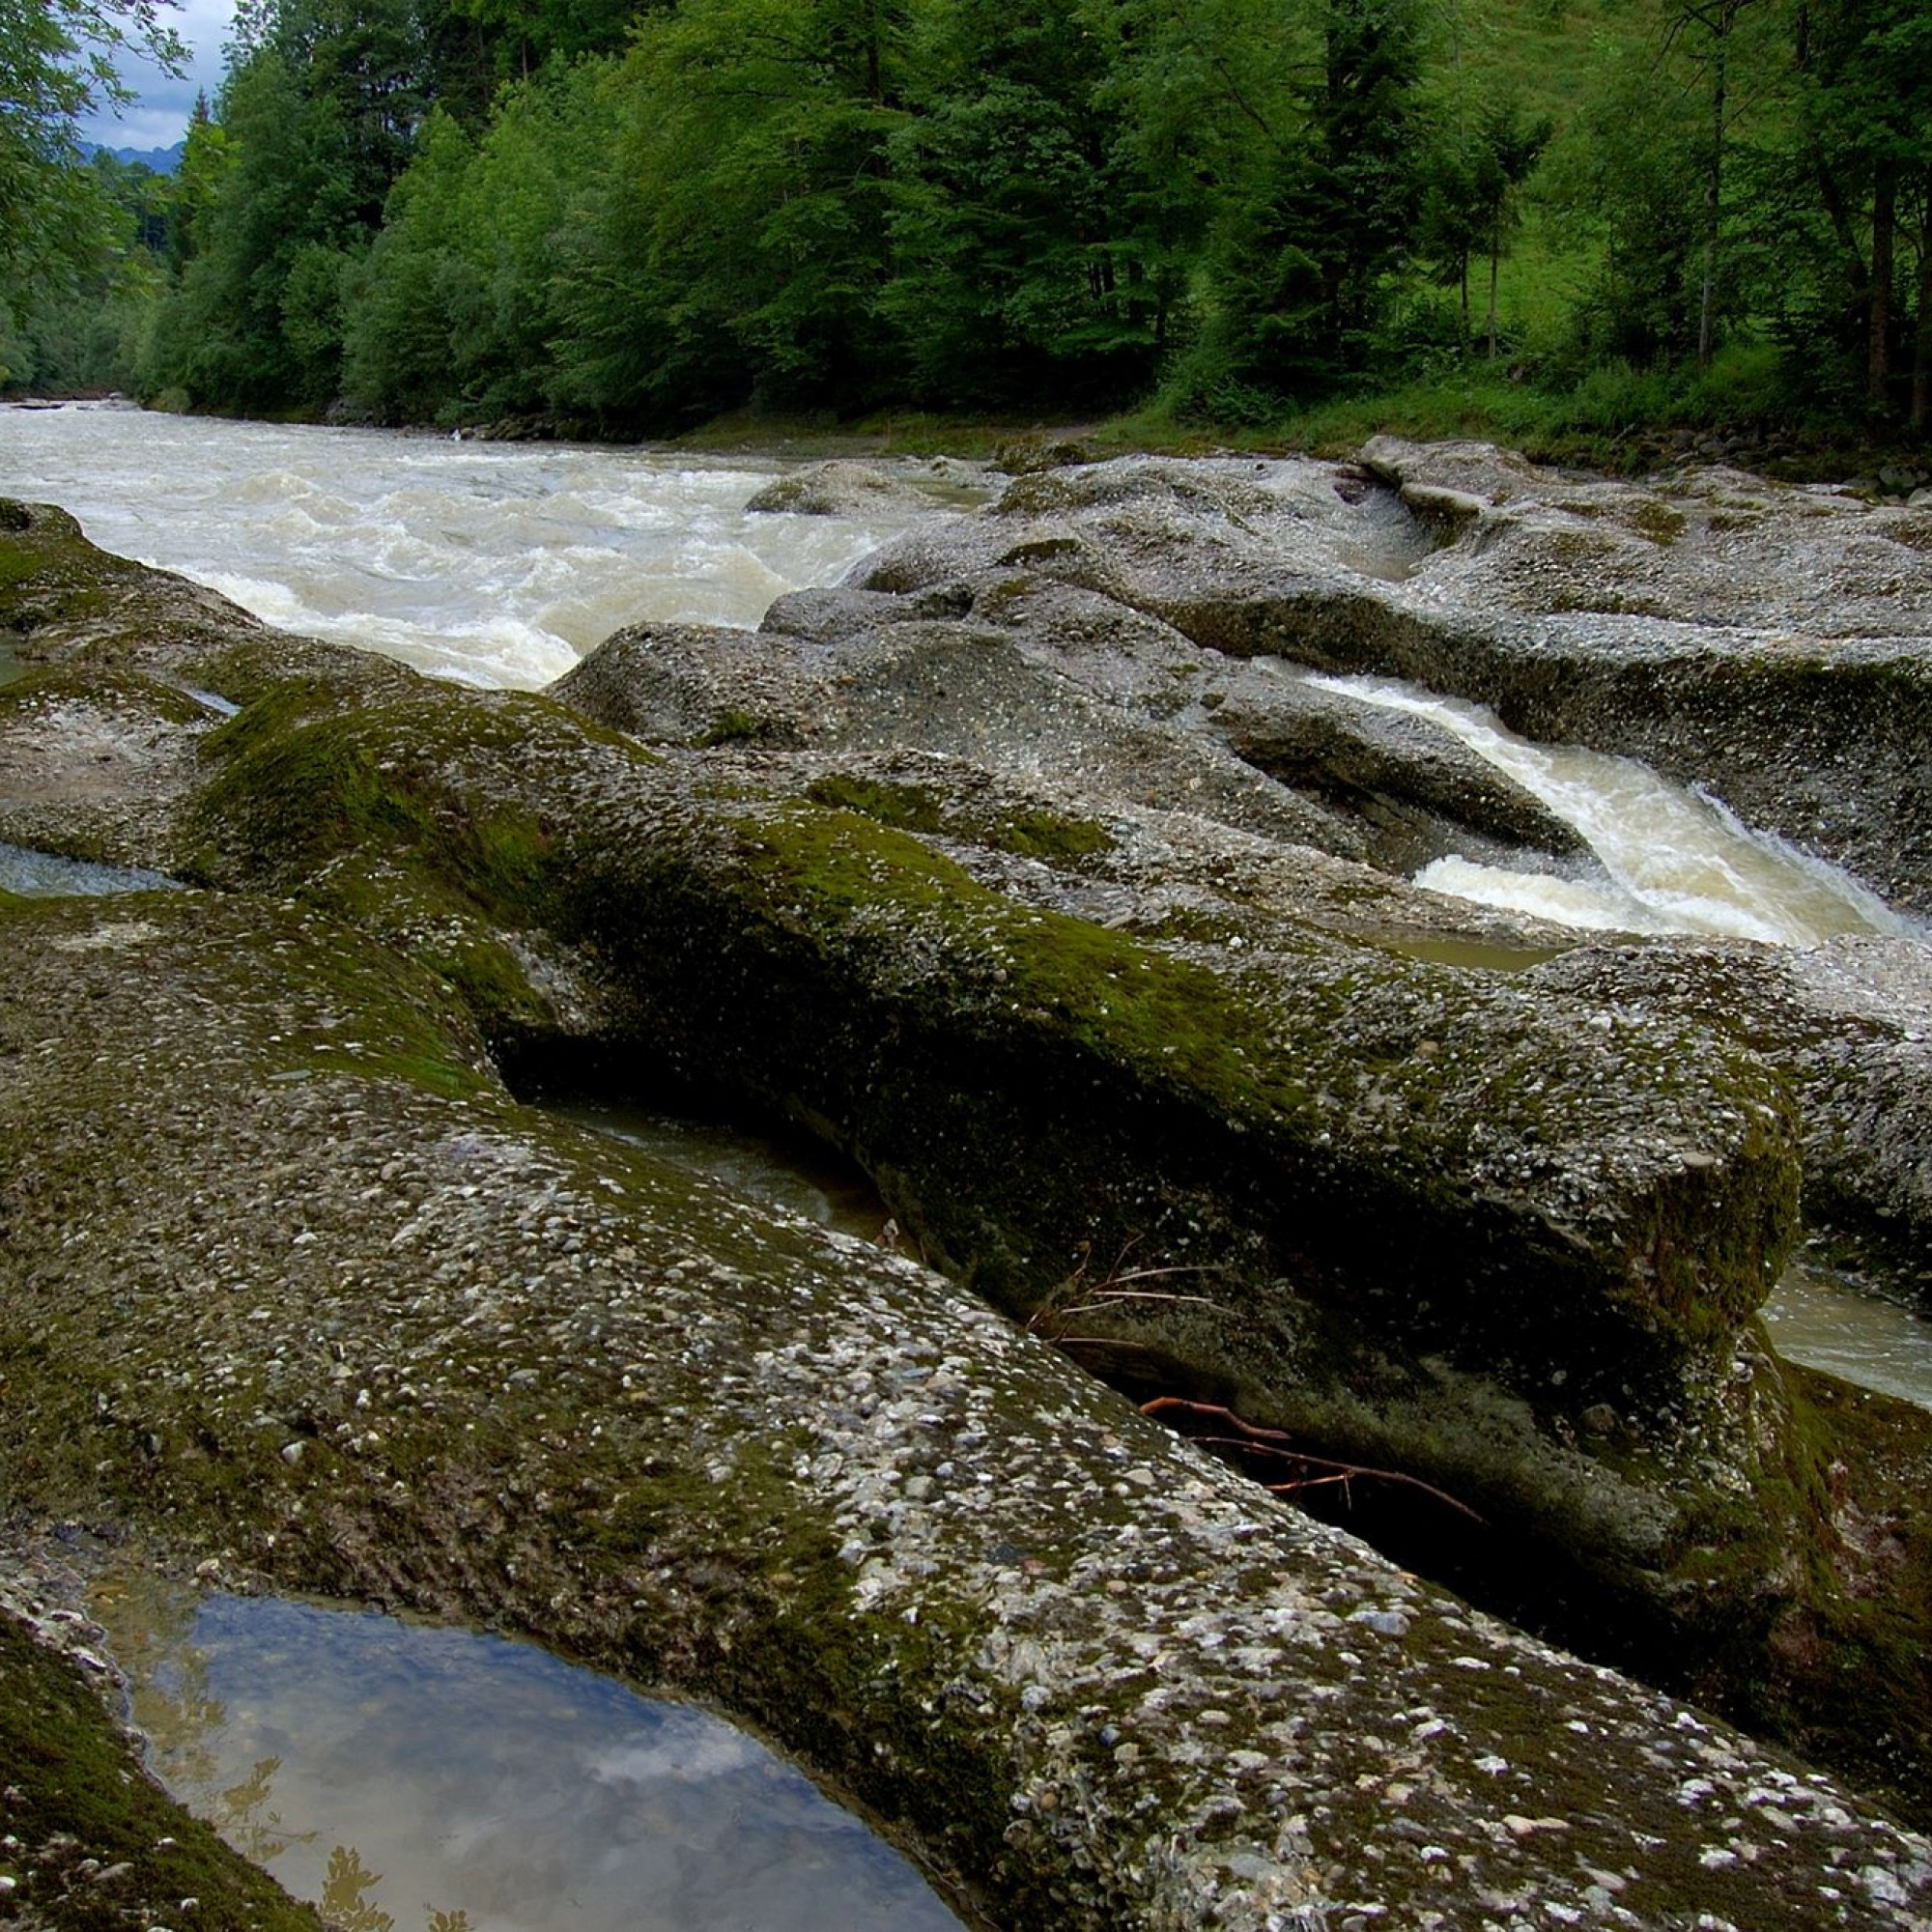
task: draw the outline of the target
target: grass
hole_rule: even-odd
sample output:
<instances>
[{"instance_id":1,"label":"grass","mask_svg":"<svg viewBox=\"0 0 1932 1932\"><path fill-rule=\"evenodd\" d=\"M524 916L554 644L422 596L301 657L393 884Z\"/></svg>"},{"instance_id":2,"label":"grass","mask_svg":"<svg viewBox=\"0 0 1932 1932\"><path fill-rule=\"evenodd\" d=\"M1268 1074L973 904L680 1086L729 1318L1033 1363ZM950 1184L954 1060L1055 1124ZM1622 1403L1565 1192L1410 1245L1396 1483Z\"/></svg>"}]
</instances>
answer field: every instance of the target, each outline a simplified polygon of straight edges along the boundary
<instances>
[{"instance_id":1,"label":"grass","mask_svg":"<svg viewBox=\"0 0 1932 1932\"><path fill-rule=\"evenodd\" d=\"M1140 453L1190 457L1225 452L1347 458L1377 434L1419 440L1473 439L1520 449L1533 458L1625 474L1665 467L1706 436L1738 442L1740 462L1790 480L1839 480L1872 473L1894 456L1924 459L1925 450L1895 429L1867 428L1805 409L1785 386L1775 344L1742 336L1719 350L1709 368L1638 369L1619 359L1600 364L1573 384L1538 378L1508 354L1492 362L1476 348L1461 362L1361 386L1251 424L1203 420L1157 395L1107 416L1047 421L889 411L844 421L735 412L677 440L680 449L760 453L785 461L951 456L996 463L1016 445L1054 440L1098 459Z\"/></svg>"}]
</instances>

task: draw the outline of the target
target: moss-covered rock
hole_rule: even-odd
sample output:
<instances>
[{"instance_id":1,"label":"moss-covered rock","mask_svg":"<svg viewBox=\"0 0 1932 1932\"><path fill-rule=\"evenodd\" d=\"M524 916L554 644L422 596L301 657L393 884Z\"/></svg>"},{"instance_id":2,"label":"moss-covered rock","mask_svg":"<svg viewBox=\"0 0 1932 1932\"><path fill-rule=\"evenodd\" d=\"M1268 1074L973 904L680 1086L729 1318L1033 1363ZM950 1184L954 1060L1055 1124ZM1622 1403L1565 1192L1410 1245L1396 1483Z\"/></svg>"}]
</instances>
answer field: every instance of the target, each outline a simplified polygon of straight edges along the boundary
<instances>
[{"instance_id":1,"label":"moss-covered rock","mask_svg":"<svg viewBox=\"0 0 1932 1932\"><path fill-rule=\"evenodd\" d=\"M978 1354L1021 1365L923 1477L960 1485L963 1537L984 1476L1081 1524L1057 1618L1090 1596L1120 1485L1030 1461L1064 1425L1092 1451L1106 1400L1026 1343L923 1272L778 1237L718 1197L611 1168L614 1207L595 1194L589 1150L518 1113L481 1058L478 1035L525 1079L567 1071L636 1093L668 1076L806 1125L863 1163L923 1257L1145 1391L1230 1397L1312 1448L1454 1491L1494 1540L1560 1581L1527 1608L1744 1708L1773 1629L1833 1599L1833 1555L1815 1506L1835 1444L1799 1427L1752 1320L1795 1231L1799 1129L1783 1080L1749 1044L1691 1014L1408 957L1389 943L1455 917L1383 876L1214 817L1039 786L935 754L741 745L651 752L551 699L462 691L299 642L278 676L270 638L242 625L230 637L133 639L144 677L190 682L242 707L192 734L192 770L136 831L183 873L234 896L116 911L8 911L11 934L42 962L11 989L0 1078L19 1156L6 1201L14 1276L9 1459L40 1509L107 1506L205 1538L232 1512L241 1554L291 1578L515 1615L554 1639L715 1693L766 1721L982 1879L1016 1922L1199 1922L1221 1881L1189 1851L1171 1869L1131 1833L1102 1858L1091 1829L1010 1802L1092 1785L1085 1729L1051 1739L1053 1775L1013 1771L1010 1699L923 1734L966 1654L1033 1666L1011 1617L986 1622L983 1566L951 1589L815 1500L776 1543L769 1523L819 1484L838 1428L798 1448L774 1403L851 1403L821 1372L911 1321L971 1388ZM230 1300L182 1295L212 1273L268 1309L266 1341L304 1333L295 1310L414 1328L417 1369L370 1465L331 1367L238 1344ZM532 1174L568 1174L578 1246L555 1277L513 1202ZM405 1189L365 1157L346 1197L321 1169L371 1137L411 1153ZM1187 1782L1151 1790L1151 1816L1210 1843L1208 1802ZM652 1255L631 1311L579 1290ZM919 618L880 648L971 645L959 627ZM1180 1512L1174 1581L1211 1573ZM1302 1905L1330 1884L1296 1867L1268 1897ZM91 1001L84 1064L61 1048L76 999ZM1175 1748L1211 1779L1217 1760L1184 1725ZM740 1386L728 1458L700 1460ZM707 1491L742 1468L745 1493L726 1510ZM925 1439L906 1412L880 1453ZM1874 1624L1846 1642L1885 1669ZM1323 1784L1339 1832L1360 1806ZM323 1392L282 1406L278 1376ZM960 1749L967 1784L928 1767Z\"/></svg>"},{"instance_id":2,"label":"moss-covered rock","mask_svg":"<svg viewBox=\"0 0 1932 1932\"><path fill-rule=\"evenodd\" d=\"M752 1208L648 1155L519 1107L472 1058L475 1040L434 979L323 916L235 895L178 895L9 911L0 1007L0 1124L10 1148L0 1281L0 1457L14 1512L132 1529L185 1565L496 1622L753 1719L918 1848L963 1909L1008 1927L1196 1926L1366 1916L1463 1923L1553 1908L1570 1923L1816 1925L1825 1885L1831 1923L1906 1927L1932 1887L1922 1843L1721 1725L1497 1626L1264 1493L1128 1408L1045 1346L911 1262Z\"/></svg>"},{"instance_id":3,"label":"moss-covered rock","mask_svg":"<svg viewBox=\"0 0 1932 1932\"><path fill-rule=\"evenodd\" d=\"M33 1624L0 1602L0 1922L31 1932L109 1932L168 1922L189 1902L201 1921L241 1932L321 1932L321 1919L222 1843L209 1826L183 1813L146 1775L132 1742L115 1727L86 1671L101 1674L105 1664L91 1653L83 1665L61 1643L38 1641Z\"/></svg>"}]
</instances>

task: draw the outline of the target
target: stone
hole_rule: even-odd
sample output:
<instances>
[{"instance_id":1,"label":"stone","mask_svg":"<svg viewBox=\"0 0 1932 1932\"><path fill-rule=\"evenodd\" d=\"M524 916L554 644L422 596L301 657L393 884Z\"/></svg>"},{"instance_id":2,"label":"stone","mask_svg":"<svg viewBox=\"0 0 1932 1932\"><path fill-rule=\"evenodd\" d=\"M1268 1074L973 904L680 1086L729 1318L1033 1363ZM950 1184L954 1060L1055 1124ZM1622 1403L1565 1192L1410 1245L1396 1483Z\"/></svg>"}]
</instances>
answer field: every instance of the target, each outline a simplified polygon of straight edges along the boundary
<instances>
[{"instance_id":1,"label":"stone","mask_svg":"<svg viewBox=\"0 0 1932 1932\"><path fill-rule=\"evenodd\" d=\"M938 524L879 563L870 592L792 606L750 650L707 633L645 636L554 698L456 691L348 652L274 638L90 554L51 517L11 525L10 611L44 673L0 694L1 817L56 843L103 838L195 886L126 907L0 903L13 964L0 994L0 1124L10 1151L0 1341L46 1344L0 1414L0 1445L24 1509L164 1532L187 1561L235 1541L269 1578L511 1624L753 1717L1023 1923L1192 1923L1411 1896L1380 1866L1368 1801L1333 1804L1309 1854L1226 1807L1225 1752L1260 1752L1290 1795L1357 1792L1367 1736L1449 1779L1442 1884L1474 1889L1525 1726L1550 1753L1533 1794L1586 1820L1591 1866L1655 1870L1659 1912L1693 1895L1771 1924L1814 1854L1706 1880L1700 1833L1643 1795L1687 1755L1673 1704L1475 1617L1123 1406L1065 1357L1095 1349L1136 1391L1208 1387L1251 1417L1479 1512L1508 1561L1651 1636L1741 1710L1770 1666L1825 1707L1830 1649L1914 1726L1924 1693L1884 1625L1916 1571L1847 1612L1812 1502L1829 1479L1888 1511L1865 1423L1775 1363L1753 1317L1793 1240L1804 1131L1777 1055L1675 996L1646 1003L1551 959L1550 934L1456 908L1291 829L1351 823L1235 754L1205 694L1157 730L1162 665L1222 666L1178 620L1208 602L1131 609L1107 671L1108 611L1175 515L1238 551L1243 526L1321 525L1328 475L1274 490L1236 465L1023 477L1009 510L958 520L967 567L917 585L906 559L943 560ZM514 1090L576 1077L634 1088L670 1075L812 1130L864 1162L901 1230L902 1257L778 1219L519 1105ZM156 781L87 798L53 693L143 733ZM784 730L706 737L722 679L754 690L757 651L776 661L762 702ZM1055 679L1092 771L1064 771L1029 711ZM265 1356L280 1343L276 1411L310 1418L293 1463L256 1424ZM1447 965L1423 949L1486 936L1519 948L1515 974ZM1870 1778L1852 1705L1804 1734ZM366 1431L355 1403L381 1364L415 1393ZM1889 1468L1926 1466L1925 1430L1884 1408ZM1368 509L1408 563L1430 553L1388 492ZM1566 1911L1599 1913L1569 1853L1540 1875ZM1358 1608L1406 1624L1363 1626L1378 1672L1324 1638ZM1057 622L999 624L1001 568ZM562 700L593 691L656 735L649 746ZM1090 1763L1067 1709L1132 1740ZM1255 1864L1235 1895L1215 1878L1232 1831ZM1199 775L1204 810L1129 794ZM231 700L233 719L173 705L180 681ZM1118 1293L1144 1269L1186 1285L1172 1297ZM1042 1802L1121 1776L1104 1805ZM1631 1426L1599 1439L1581 1419L1603 1402ZM1889 1829L1832 1797L1876 1847ZM1491 500L1524 479L1498 460Z\"/></svg>"}]
</instances>

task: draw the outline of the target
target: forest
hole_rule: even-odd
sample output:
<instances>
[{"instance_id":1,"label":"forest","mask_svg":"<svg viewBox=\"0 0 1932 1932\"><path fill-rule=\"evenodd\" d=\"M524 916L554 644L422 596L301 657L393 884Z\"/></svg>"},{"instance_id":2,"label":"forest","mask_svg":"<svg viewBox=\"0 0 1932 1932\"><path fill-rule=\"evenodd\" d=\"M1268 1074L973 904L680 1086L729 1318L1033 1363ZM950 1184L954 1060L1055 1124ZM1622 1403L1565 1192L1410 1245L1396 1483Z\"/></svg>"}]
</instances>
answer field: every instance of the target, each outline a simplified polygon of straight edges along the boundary
<instances>
[{"instance_id":1,"label":"forest","mask_svg":"<svg viewBox=\"0 0 1932 1932\"><path fill-rule=\"evenodd\" d=\"M733 411L838 423L896 412L1064 420L1137 410L1148 422L1277 428L1350 399L1463 398L1482 423L1786 422L1915 442L1932 420L1932 0L242 0L219 95L197 111L178 176L73 158L74 100L103 83L99 36L164 33L153 12L6 0L0 10L0 368L13 390L118 387L170 408L447 426L518 419L577 435L671 435Z\"/></svg>"}]
</instances>

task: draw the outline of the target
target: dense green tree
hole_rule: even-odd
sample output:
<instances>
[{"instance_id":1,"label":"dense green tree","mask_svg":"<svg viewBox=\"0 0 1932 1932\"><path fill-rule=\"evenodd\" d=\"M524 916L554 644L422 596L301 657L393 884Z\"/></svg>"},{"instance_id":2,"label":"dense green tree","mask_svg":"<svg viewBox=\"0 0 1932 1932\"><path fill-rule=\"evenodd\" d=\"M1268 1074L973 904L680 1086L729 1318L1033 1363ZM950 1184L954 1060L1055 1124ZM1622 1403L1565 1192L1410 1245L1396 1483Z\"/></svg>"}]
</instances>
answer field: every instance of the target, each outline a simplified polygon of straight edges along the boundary
<instances>
[{"instance_id":1,"label":"dense green tree","mask_svg":"<svg viewBox=\"0 0 1932 1932\"><path fill-rule=\"evenodd\" d=\"M616 420L664 425L751 399L789 407L849 407L891 392L899 373L898 350L879 298L890 274L891 139L904 116L904 20L890 0L688 0L674 14L647 17L611 91L616 120L611 167L574 229L561 288L560 398Z\"/></svg>"},{"instance_id":2,"label":"dense green tree","mask_svg":"<svg viewBox=\"0 0 1932 1932\"><path fill-rule=\"evenodd\" d=\"M1549 116L1529 117L1513 96L1482 102L1466 127L1442 134L1427 156L1418 229L1421 248L1441 261L1458 285L1463 337L1470 334L1469 268L1472 257L1486 256L1489 270L1486 329L1490 358L1497 357L1499 329L1498 290L1501 259L1518 218L1518 198L1556 129Z\"/></svg>"},{"instance_id":3,"label":"dense green tree","mask_svg":"<svg viewBox=\"0 0 1932 1932\"><path fill-rule=\"evenodd\" d=\"M193 402L252 410L323 407L340 392L344 284L379 228L390 189L408 162L435 96L429 0L255 0L238 13L236 54L219 101L220 142L189 143L201 196L179 291L154 334L148 376L149 385L177 390Z\"/></svg>"},{"instance_id":4,"label":"dense green tree","mask_svg":"<svg viewBox=\"0 0 1932 1932\"><path fill-rule=\"evenodd\" d=\"M1412 0L246 0L217 112L193 129L180 185L129 210L133 237L177 275L149 342L148 382L199 402L264 410L352 403L397 420L538 412L658 431L738 406L852 412L897 400L1035 411L1110 405L1163 382L1170 402L1209 416L1261 416L1389 373L1420 344L1460 355L1478 330L1501 353L1503 254L1513 246L1542 285L1513 326L1512 361L1554 382L1627 362L1643 383L1713 358L1727 334L1778 343L1789 393L1925 420L1932 408L1932 0L1576 0L1536 11ZM1532 43L1595 75L1589 86L1524 65ZM74 191L43 146L27 170L43 196ZM1487 328L1471 329L1469 281L1488 266ZM1461 330L1430 282L1461 289ZM1515 242L1532 172L1536 226ZM42 232L79 226L43 200Z\"/></svg>"},{"instance_id":5,"label":"dense green tree","mask_svg":"<svg viewBox=\"0 0 1932 1932\"><path fill-rule=\"evenodd\" d=\"M0 0L0 384L23 373L30 358L24 352L26 313L58 301L125 244L121 226L99 180L78 167L77 124L83 115L130 98L115 63L128 52L143 56L176 72L186 55L153 0Z\"/></svg>"},{"instance_id":6,"label":"dense green tree","mask_svg":"<svg viewBox=\"0 0 1932 1932\"><path fill-rule=\"evenodd\" d=\"M1695 351L1698 308L1699 146L1703 124L1695 102L1680 87L1660 85L1655 45L1609 46L1576 135L1551 161L1551 200L1572 247L1590 266L1572 313L1576 341L1574 368L1612 359L1639 367Z\"/></svg>"},{"instance_id":7,"label":"dense green tree","mask_svg":"<svg viewBox=\"0 0 1932 1932\"><path fill-rule=\"evenodd\" d=\"M1327 0L1318 17L1314 58L1271 114L1243 90L1230 96L1256 123L1252 157L1208 266L1214 307L1206 342L1238 384L1264 396L1310 396L1365 368L1393 283L1414 241L1422 195L1421 48L1412 0Z\"/></svg>"},{"instance_id":8,"label":"dense green tree","mask_svg":"<svg viewBox=\"0 0 1932 1932\"><path fill-rule=\"evenodd\" d=\"M1900 347L1915 299L1918 314L1911 355L1914 421L1925 427L1928 280L1926 218L1932 196L1932 10L1921 0L1805 0L1794 23L1804 162L1819 217L1806 225L1826 337L1858 356L1867 402L1881 412L1892 407ZM1905 272L1916 255L1918 273Z\"/></svg>"},{"instance_id":9,"label":"dense green tree","mask_svg":"<svg viewBox=\"0 0 1932 1932\"><path fill-rule=\"evenodd\" d=\"M344 389L351 400L389 419L489 415L539 411L554 402L553 338L561 327L554 303L562 240L574 210L595 183L603 158L601 71L582 65L554 69L507 92L480 142L441 111L432 116L415 158L391 194L382 235L349 274Z\"/></svg>"},{"instance_id":10,"label":"dense green tree","mask_svg":"<svg viewBox=\"0 0 1932 1932\"><path fill-rule=\"evenodd\" d=\"M1175 295L1136 229L1133 165L1121 150L1117 111L1103 99L1104 46L1073 0L1007 8L943 0L926 11L917 96L891 145L893 263L882 300L905 343L912 382L922 397L954 405L1118 396L1150 380Z\"/></svg>"}]
</instances>

